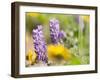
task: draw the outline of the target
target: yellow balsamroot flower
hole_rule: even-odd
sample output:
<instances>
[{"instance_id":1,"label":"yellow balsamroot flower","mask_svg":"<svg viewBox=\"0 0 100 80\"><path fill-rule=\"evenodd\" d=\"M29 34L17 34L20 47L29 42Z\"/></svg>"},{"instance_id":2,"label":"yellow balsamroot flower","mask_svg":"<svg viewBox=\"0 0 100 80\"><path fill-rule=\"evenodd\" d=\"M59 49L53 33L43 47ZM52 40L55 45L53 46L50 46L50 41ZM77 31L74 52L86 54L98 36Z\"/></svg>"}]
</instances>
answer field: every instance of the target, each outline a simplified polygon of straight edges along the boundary
<instances>
[{"instance_id":1,"label":"yellow balsamroot flower","mask_svg":"<svg viewBox=\"0 0 100 80\"><path fill-rule=\"evenodd\" d=\"M62 45L60 44L56 45L48 45L47 47L48 59L51 61L62 61L62 60L66 61L70 59L71 57L70 51Z\"/></svg>"},{"instance_id":2,"label":"yellow balsamroot flower","mask_svg":"<svg viewBox=\"0 0 100 80\"><path fill-rule=\"evenodd\" d=\"M32 17L36 17L40 14L38 13L29 12L28 14L27 12L27 15Z\"/></svg>"},{"instance_id":3,"label":"yellow balsamroot flower","mask_svg":"<svg viewBox=\"0 0 100 80\"><path fill-rule=\"evenodd\" d=\"M36 59L37 56L35 52L30 49L26 55L26 59L28 63L28 65L31 65L35 63Z\"/></svg>"},{"instance_id":4,"label":"yellow balsamroot flower","mask_svg":"<svg viewBox=\"0 0 100 80\"><path fill-rule=\"evenodd\" d=\"M81 16L81 17L85 22L89 22L90 18L90 16Z\"/></svg>"}]
</instances>

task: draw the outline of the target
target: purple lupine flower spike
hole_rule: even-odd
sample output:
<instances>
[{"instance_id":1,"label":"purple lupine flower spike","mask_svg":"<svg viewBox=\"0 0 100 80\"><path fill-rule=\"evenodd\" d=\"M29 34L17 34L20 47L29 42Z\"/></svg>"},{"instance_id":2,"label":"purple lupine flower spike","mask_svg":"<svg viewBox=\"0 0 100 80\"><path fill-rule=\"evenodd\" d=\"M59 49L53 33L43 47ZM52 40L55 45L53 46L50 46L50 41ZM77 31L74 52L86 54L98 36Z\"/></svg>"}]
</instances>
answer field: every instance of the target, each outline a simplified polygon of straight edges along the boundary
<instances>
[{"instance_id":1,"label":"purple lupine flower spike","mask_svg":"<svg viewBox=\"0 0 100 80\"><path fill-rule=\"evenodd\" d=\"M56 19L51 19L50 22L50 34L52 43L56 44L61 43L64 41L62 39L66 37L66 33L62 30L60 32L59 25L59 21Z\"/></svg>"},{"instance_id":2,"label":"purple lupine flower spike","mask_svg":"<svg viewBox=\"0 0 100 80\"><path fill-rule=\"evenodd\" d=\"M59 37L59 43L63 43L62 44L64 43L63 40L65 37L66 39L66 34L62 29L59 33L58 39Z\"/></svg>"},{"instance_id":3,"label":"purple lupine flower spike","mask_svg":"<svg viewBox=\"0 0 100 80\"><path fill-rule=\"evenodd\" d=\"M47 63L48 57L47 59L46 49L46 45L43 34L42 29L42 25L38 25L37 28L38 29L33 29L32 34L34 45L35 52L37 53L37 57L38 61L42 61L46 63Z\"/></svg>"},{"instance_id":4,"label":"purple lupine flower spike","mask_svg":"<svg viewBox=\"0 0 100 80\"><path fill-rule=\"evenodd\" d=\"M57 44L59 43L59 38L58 40L59 32L59 21L56 19L51 19L50 22L50 26L49 24L50 28L50 34L52 43Z\"/></svg>"},{"instance_id":5,"label":"purple lupine flower spike","mask_svg":"<svg viewBox=\"0 0 100 80\"><path fill-rule=\"evenodd\" d=\"M61 39L66 38L66 34L62 29L59 33L59 39Z\"/></svg>"}]
</instances>

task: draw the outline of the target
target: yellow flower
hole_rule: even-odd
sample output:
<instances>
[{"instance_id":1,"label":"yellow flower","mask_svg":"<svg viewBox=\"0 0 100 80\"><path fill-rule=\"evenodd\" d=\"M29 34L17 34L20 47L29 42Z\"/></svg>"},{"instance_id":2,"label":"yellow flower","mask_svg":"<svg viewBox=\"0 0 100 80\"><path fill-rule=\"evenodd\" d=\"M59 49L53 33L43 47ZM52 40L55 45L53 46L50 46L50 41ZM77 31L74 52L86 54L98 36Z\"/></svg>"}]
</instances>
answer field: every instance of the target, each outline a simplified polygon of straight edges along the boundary
<instances>
[{"instance_id":1,"label":"yellow flower","mask_svg":"<svg viewBox=\"0 0 100 80\"><path fill-rule=\"evenodd\" d=\"M29 16L36 17L40 14L36 13L30 12L26 14Z\"/></svg>"},{"instance_id":2,"label":"yellow flower","mask_svg":"<svg viewBox=\"0 0 100 80\"><path fill-rule=\"evenodd\" d=\"M48 59L51 61L51 60L54 61L62 61L62 60L66 61L70 59L71 57L70 51L62 45L60 44L56 45L48 45L47 50L48 55Z\"/></svg>"},{"instance_id":3,"label":"yellow flower","mask_svg":"<svg viewBox=\"0 0 100 80\"><path fill-rule=\"evenodd\" d=\"M81 16L81 17L85 22L89 22L90 18L90 16Z\"/></svg>"},{"instance_id":4,"label":"yellow flower","mask_svg":"<svg viewBox=\"0 0 100 80\"><path fill-rule=\"evenodd\" d=\"M29 65L31 65L35 63L36 59L37 56L35 52L30 49L27 54L26 56L26 60L27 60Z\"/></svg>"}]
</instances>

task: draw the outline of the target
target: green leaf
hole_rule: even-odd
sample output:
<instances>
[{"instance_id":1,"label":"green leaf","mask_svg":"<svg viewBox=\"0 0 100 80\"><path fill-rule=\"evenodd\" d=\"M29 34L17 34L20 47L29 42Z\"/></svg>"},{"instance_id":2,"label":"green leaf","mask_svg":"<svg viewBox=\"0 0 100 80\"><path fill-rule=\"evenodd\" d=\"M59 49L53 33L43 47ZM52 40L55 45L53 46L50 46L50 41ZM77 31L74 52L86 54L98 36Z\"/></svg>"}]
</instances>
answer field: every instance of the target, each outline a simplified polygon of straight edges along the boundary
<instances>
[{"instance_id":1,"label":"green leaf","mask_svg":"<svg viewBox=\"0 0 100 80\"><path fill-rule=\"evenodd\" d=\"M71 66L72 65L76 65L81 64L81 60L77 57L73 55L70 61Z\"/></svg>"}]
</instances>

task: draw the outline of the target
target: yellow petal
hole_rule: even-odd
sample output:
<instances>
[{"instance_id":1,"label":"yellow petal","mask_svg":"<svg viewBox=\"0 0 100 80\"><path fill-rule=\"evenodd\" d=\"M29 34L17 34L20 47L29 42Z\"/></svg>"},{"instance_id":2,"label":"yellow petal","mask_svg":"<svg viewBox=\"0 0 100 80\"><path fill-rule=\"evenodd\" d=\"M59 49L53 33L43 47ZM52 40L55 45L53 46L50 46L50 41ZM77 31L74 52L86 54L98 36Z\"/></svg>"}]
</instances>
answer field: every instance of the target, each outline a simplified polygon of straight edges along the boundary
<instances>
[{"instance_id":1,"label":"yellow petal","mask_svg":"<svg viewBox=\"0 0 100 80\"><path fill-rule=\"evenodd\" d=\"M81 17L85 22L89 22L90 18L90 16L81 16Z\"/></svg>"},{"instance_id":2,"label":"yellow petal","mask_svg":"<svg viewBox=\"0 0 100 80\"><path fill-rule=\"evenodd\" d=\"M39 15L38 13L37 13L30 12L26 14L29 16L35 17Z\"/></svg>"},{"instance_id":3,"label":"yellow petal","mask_svg":"<svg viewBox=\"0 0 100 80\"><path fill-rule=\"evenodd\" d=\"M63 60L67 60L70 59L71 55L69 50L62 45L61 44L57 45L56 45L50 44L52 45L48 45L47 50L48 55L48 59L51 60L62 58Z\"/></svg>"},{"instance_id":4,"label":"yellow petal","mask_svg":"<svg viewBox=\"0 0 100 80\"><path fill-rule=\"evenodd\" d=\"M26 57L29 62L29 64L33 64L35 61L37 56L35 52L30 49L27 54Z\"/></svg>"}]
</instances>

